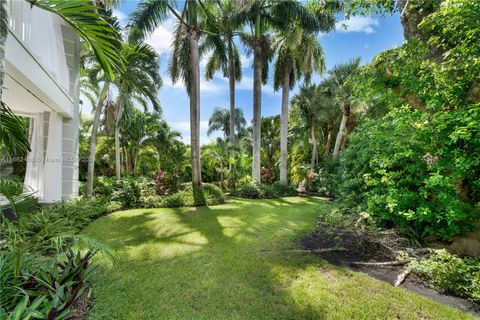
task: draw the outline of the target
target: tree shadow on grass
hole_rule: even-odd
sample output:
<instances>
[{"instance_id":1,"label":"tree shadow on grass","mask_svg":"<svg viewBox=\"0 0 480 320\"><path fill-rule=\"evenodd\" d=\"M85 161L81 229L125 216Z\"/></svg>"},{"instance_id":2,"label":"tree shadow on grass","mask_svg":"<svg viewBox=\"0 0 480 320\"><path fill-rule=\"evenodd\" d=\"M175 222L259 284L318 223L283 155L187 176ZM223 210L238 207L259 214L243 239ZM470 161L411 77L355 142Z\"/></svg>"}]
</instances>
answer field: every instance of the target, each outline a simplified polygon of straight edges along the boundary
<instances>
[{"instance_id":1,"label":"tree shadow on grass","mask_svg":"<svg viewBox=\"0 0 480 320\"><path fill-rule=\"evenodd\" d=\"M322 203L317 200L299 202L289 198L283 199L259 201L237 201L225 206L152 210L138 210L113 215L94 224L87 232L113 245L121 253L121 262L115 267L104 266L102 272L98 273L94 282L95 301L92 319L226 319L324 319L325 315L320 307L308 303L298 304L292 297L285 281L279 279L273 269L281 268L290 270L292 274L311 265L320 259L284 259L281 248L292 247L293 241L305 227L312 224L316 212L310 205ZM305 216L305 209L312 212Z\"/></svg>"}]
</instances>

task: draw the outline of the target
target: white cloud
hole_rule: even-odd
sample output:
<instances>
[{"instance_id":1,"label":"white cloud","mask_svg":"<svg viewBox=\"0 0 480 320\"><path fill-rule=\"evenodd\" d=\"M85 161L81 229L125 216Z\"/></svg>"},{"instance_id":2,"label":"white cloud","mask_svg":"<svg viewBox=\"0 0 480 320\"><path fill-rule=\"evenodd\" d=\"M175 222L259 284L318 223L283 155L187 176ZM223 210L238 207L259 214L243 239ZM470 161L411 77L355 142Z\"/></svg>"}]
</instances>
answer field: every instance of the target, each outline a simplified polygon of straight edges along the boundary
<instances>
[{"instance_id":1,"label":"white cloud","mask_svg":"<svg viewBox=\"0 0 480 320\"><path fill-rule=\"evenodd\" d=\"M247 69L252 68L253 62L253 55L248 56L246 55L240 55L241 65L242 65L242 69Z\"/></svg>"},{"instance_id":2,"label":"white cloud","mask_svg":"<svg viewBox=\"0 0 480 320\"><path fill-rule=\"evenodd\" d=\"M207 81L202 77L201 76L200 89L202 94L205 93L211 94L214 93L218 93L227 90L229 88L224 85L220 85L216 83L212 80L211 81ZM166 90L170 89L181 90L186 93L185 85L183 81L182 80L178 80L175 84L173 84L170 77L165 77L163 81L163 86L162 90Z\"/></svg>"},{"instance_id":3,"label":"white cloud","mask_svg":"<svg viewBox=\"0 0 480 320\"><path fill-rule=\"evenodd\" d=\"M173 37L173 33L175 27L173 18L169 18L157 27L153 33L147 38L145 42L151 45L158 53L160 55L164 53L169 54L171 41Z\"/></svg>"},{"instance_id":4,"label":"white cloud","mask_svg":"<svg viewBox=\"0 0 480 320\"><path fill-rule=\"evenodd\" d=\"M241 81L239 82L241 83L236 83L236 89L241 90L249 90L253 92L253 77L245 76L243 76ZM269 84L265 85L262 85L262 93L271 94L276 94L274 91L273 87ZM225 81L229 81L227 80L225 79Z\"/></svg>"},{"instance_id":5,"label":"white cloud","mask_svg":"<svg viewBox=\"0 0 480 320\"><path fill-rule=\"evenodd\" d=\"M172 122L169 122L169 124L173 129L185 132L190 132L190 122L188 121L176 121ZM207 130L208 128L208 121L204 120L205 121L200 121L200 130Z\"/></svg>"},{"instance_id":6,"label":"white cloud","mask_svg":"<svg viewBox=\"0 0 480 320\"><path fill-rule=\"evenodd\" d=\"M190 122L188 121L172 121L174 122L169 122L170 127L175 130L180 131L182 134L182 139L184 143L189 144L190 142ZM213 134L210 138L206 133L208 129L208 121L204 120L200 121L200 143L203 144L207 144L215 140L215 138Z\"/></svg>"},{"instance_id":7,"label":"white cloud","mask_svg":"<svg viewBox=\"0 0 480 320\"><path fill-rule=\"evenodd\" d=\"M123 12L117 9L112 9L112 15L116 17L119 21L121 23L126 22L126 21L128 18L128 16Z\"/></svg>"},{"instance_id":8,"label":"white cloud","mask_svg":"<svg viewBox=\"0 0 480 320\"><path fill-rule=\"evenodd\" d=\"M363 32L369 34L375 32L375 28L379 26L379 21L370 17L358 16L354 16L347 20L342 20L336 23L336 30L340 32Z\"/></svg>"}]
</instances>

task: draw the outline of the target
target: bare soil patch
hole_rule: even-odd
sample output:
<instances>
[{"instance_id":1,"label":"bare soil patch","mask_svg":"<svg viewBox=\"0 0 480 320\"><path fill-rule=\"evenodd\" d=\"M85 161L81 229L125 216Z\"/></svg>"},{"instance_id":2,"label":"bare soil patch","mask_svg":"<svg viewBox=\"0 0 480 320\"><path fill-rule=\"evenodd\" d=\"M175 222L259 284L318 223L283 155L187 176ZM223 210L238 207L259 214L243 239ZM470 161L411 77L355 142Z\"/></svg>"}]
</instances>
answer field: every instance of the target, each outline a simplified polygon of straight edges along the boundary
<instances>
[{"instance_id":1,"label":"bare soil patch","mask_svg":"<svg viewBox=\"0 0 480 320\"><path fill-rule=\"evenodd\" d=\"M89 288L91 287L87 288L83 295L72 305L71 314L69 320L87 320L90 308L91 288Z\"/></svg>"},{"instance_id":2,"label":"bare soil patch","mask_svg":"<svg viewBox=\"0 0 480 320\"><path fill-rule=\"evenodd\" d=\"M308 250L312 253L321 257L334 265L347 268L353 271L362 272L379 280L387 282L394 285L399 275L405 270L404 265L375 265L375 263L390 262L395 260L395 251L399 249L403 250L406 249L406 243L400 238L389 232L374 238L360 231L345 230L341 228L337 228L320 223L316 227L315 231L301 239L301 244L304 249ZM412 272L399 287L403 288L424 296L436 301L470 313L480 318L480 305L463 298L452 296L438 291L433 288L429 282L424 280ZM337 247L340 250L330 250Z\"/></svg>"}]
</instances>

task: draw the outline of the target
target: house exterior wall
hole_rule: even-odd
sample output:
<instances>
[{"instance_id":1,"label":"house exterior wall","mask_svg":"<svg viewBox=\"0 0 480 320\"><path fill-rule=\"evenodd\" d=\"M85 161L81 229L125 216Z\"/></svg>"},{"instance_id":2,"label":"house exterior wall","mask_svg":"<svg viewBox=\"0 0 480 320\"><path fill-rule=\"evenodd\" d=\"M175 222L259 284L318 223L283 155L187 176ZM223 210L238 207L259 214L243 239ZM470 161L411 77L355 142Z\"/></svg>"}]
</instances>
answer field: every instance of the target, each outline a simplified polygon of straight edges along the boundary
<instances>
[{"instance_id":1,"label":"house exterior wall","mask_svg":"<svg viewBox=\"0 0 480 320\"><path fill-rule=\"evenodd\" d=\"M44 160L41 164L44 173L36 185L44 186L39 201L52 202L70 198L78 195L78 184L79 97L80 41L75 32L60 18L52 13L30 6L27 1L6 0L9 16L9 27L6 46L5 67L6 75L5 79L4 102L17 114L31 117L33 122L35 115L43 114L43 154L38 155Z\"/></svg>"},{"instance_id":2,"label":"house exterior wall","mask_svg":"<svg viewBox=\"0 0 480 320\"><path fill-rule=\"evenodd\" d=\"M78 179L79 175L79 128L80 124L79 111L79 79L80 59L79 55L80 49L80 42L77 36L71 28L62 25L62 31L65 51L69 73L69 89L74 99L73 111L74 117L63 119L62 142L62 154L63 158L62 175L62 199L68 199L78 195L79 185Z\"/></svg>"}]
</instances>

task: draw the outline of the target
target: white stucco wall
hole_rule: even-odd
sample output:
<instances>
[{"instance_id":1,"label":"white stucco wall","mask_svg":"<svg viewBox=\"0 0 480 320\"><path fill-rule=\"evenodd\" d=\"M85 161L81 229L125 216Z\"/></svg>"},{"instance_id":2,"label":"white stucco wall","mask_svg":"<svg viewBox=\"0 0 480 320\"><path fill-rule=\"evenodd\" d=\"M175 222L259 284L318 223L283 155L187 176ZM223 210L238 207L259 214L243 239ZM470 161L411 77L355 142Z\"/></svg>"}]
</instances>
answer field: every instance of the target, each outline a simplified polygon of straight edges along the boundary
<instances>
[{"instance_id":1,"label":"white stucco wall","mask_svg":"<svg viewBox=\"0 0 480 320\"><path fill-rule=\"evenodd\" d=\"M44 173L40 183L43 187L41 202L52 202L78 195L78 157L79 119L79 55L80 45L79 38L69 26L56 16L46 19L36 17L37 13L41 15L50 14L36 10L30 11L28 4L20 6L15 0L8 0L7 4L12 14L9 18L9 31L6 44L5 69L5 87L3 98L6 104L17 114L33 117L42 112L44 116L43 165ZM63 53L61 59L52 59L52 51ZM54 33L49 35L48 40L41 37L47 37L47 32ZM56 61L61 64L61 68L56 68ZM50 25L47 31L45 23Z\"/></svg>"}]
</instances>

